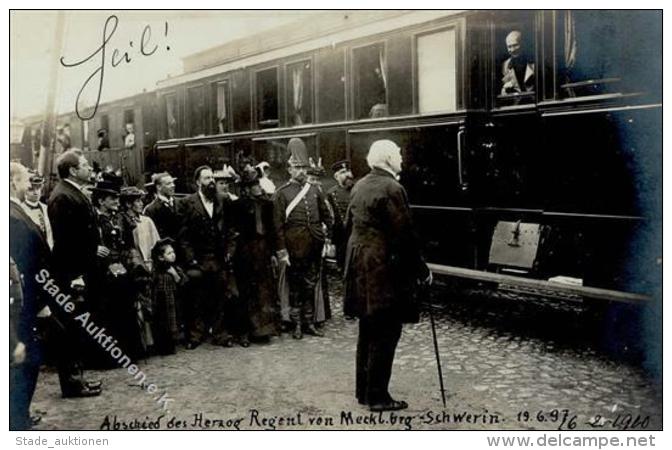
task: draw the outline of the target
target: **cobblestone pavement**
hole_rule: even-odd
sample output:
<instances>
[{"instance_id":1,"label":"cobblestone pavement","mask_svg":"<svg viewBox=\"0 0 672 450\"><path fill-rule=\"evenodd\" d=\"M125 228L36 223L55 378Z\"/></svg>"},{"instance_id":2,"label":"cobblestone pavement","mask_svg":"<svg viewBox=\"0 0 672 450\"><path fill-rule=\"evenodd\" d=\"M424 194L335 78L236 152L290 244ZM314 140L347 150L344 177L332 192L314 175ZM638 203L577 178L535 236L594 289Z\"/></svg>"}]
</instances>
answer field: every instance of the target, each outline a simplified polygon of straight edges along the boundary
<instances>
[{"instance_id":1,"label":"cobblestone pavement","mask_svg":"<svg viewBox=\"0 0 672 450\"><path fill-rule=\"evenodd\" d=\"M371 414L354 399L355 350L357 334L357 321L345 320L340 312L340 291L332 288L332 304L336 315L325 327L325 338L308 336L299 342L285 334L262 346L223 348L205 344L192 351L180 349L176 355L150 358L140 365L150 383L156 383L159 391L151 396L140 388L125 369L87 372L88 377L99 377L105 382L102 396L85 399L61 399L56 372L42 371L32 409L45 414L38 428L63 430L131 428L248 429L525 429L662 429L662 388L631 358L604 350L600 342L610 341L594 331L595 323L582 319L587 314L579 307L547 306L477 293L466 294L437 289L433 297L436 326L448 399L445 409L442 405L428 311L424 311L419 324L405 326L396 356L391 385L392 395L409 402L410 409L397 413ZM154 399L165 390L170 399L168 411L163 411Z\"/></svg>"}]
</instances>

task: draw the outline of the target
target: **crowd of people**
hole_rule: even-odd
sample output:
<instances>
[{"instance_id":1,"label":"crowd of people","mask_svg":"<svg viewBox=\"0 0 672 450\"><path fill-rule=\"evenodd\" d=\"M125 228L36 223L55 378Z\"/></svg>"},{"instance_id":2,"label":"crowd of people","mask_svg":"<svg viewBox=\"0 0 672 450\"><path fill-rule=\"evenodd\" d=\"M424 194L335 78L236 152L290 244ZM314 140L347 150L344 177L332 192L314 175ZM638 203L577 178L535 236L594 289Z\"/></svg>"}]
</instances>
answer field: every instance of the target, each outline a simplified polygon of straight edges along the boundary
<instances>
[{"instance_id":1,"label":"crowd of people","mask_svg":"<svg viewBox=\"0 0 672 450\"><path fill-rule=\"evenodd\" d=\"M363 187L357 191L349 161L338 161L332 168L336 186L324 193L320 181L326 171L309 157L303 140L294 138L289 141L288 182L276 188L268 176L269 164L248 162L237 170L227 165L217 170L205 165L197 168L192 177L197 192L180 198L175 195L175 178L165 171L151 175L150 194L135 186L124 186L123 179L111 169L95 174L81 150L68 149L57 160L59 181L43 204L43 178L16 162L10 163L10 271L12 324L10 346L11 429L28 429L39 419L30 417L29 408L40 366L46 355L57 367L63 397L87 397L101 394L101 382L85 378L83 368L114 368L118 362L73 317L88 311L95 326L105 329L131 361L138 362L150 356L174 354L180 345L191 351L206 341L225 347L267 343L284 331L301 340L305 335L323 336L322 325L331 315L324 258L332 256L345 276L345 317L360 317L360 338L357 351L357 399L375 409L402 409L406 403L392 400L387 391L394 352L404 318L398 313L395 298L405 292L398 283L415 278L431 282L431 275L416 249L405 192L395 178L401 170L401 151L392 141L379 141L371 147L369 164L373 171L360 181ZM75 312L65 310L41 283L48 277L73 301ZM385 246L392 245L410 266L397 264L392 271L379 269L391 263Z\"/></svg>"}]
</instances>

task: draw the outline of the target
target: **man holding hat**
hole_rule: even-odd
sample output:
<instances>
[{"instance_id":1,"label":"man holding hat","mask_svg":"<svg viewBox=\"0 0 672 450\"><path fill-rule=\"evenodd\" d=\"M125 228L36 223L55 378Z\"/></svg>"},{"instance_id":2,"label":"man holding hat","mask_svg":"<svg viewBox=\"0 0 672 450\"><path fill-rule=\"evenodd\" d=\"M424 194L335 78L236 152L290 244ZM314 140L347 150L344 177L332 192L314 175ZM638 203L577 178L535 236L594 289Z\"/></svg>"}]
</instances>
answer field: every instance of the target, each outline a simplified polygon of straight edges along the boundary
<instances>
[{"instance_id":1,"label":"man holding hat","mask_svg":"<svg viewBox=\"0 0 672 450\"><path fill-rule=\"evenodd\" d=\"M336 248L336 258L338 266L342 270L344 266L346 245L347 245L347 233L345 225L345 219L347 210L350 200L350 194L355 181L350 166L350 160L343 160L337 162L332 165L333 176L337 183L327 193L327 199L332 209L334 216L334 225L332 233L332 241Z\"/></svg>"},{"instance_id":2,"label":"man holding hat","mask_svg":"<svg viewBox=\"0 0 672 450\"><path fill-rule=\"evenodd\" d=\"M176 199L174 198L175 190L175 181L177 178L173 177L167 172L152 174L151 181L155 189L155 198L144 208L144 214L152 219L161 237L169 237L176 240L179 230L180 224L180 219L177 210Z\"/></svg>"},{"instance_id":3,"label":"man holding hat","mask_svg":"<svg viewBox=\"0 0 672 450\"><path fill-rule=\"evenodd\" d=\"M287 147L291 154L288 164L291 180L279 188L274 195L274 217L277 255L279 262L285 266L289 288L289 297L291 309L290 315L294 328L293 337L300 340L303 336L303 331L318 336L323 336L315 327L313 310L316 284L319 280L319 271L321 255L326 238L323 223L329 231L331 224L331 218L324 196L318 187L307 182L307 171L309 164L306 146L300 138L291 138Z\"/></svg>"}]
</instances>

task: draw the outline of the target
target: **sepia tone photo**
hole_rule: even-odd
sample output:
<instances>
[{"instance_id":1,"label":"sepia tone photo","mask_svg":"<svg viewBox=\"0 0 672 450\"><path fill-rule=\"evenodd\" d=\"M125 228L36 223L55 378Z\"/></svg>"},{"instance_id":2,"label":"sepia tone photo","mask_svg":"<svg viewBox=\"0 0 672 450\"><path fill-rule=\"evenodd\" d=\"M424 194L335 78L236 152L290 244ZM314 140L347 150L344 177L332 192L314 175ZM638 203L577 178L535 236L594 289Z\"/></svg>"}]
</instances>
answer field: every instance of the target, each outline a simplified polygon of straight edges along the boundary
<instances>
[{"instance_id":1,"label":"sepia tone photo","mask_svg":"<svg viewBox=\"0 0 672 450\"><path fill-rule=\"evenodd\" d=\"M662 431L662 184L662 11L656 10L14 10L10 12L10 304L9 430L214 430L439 430Z\"/></svg>"}]
</instances>

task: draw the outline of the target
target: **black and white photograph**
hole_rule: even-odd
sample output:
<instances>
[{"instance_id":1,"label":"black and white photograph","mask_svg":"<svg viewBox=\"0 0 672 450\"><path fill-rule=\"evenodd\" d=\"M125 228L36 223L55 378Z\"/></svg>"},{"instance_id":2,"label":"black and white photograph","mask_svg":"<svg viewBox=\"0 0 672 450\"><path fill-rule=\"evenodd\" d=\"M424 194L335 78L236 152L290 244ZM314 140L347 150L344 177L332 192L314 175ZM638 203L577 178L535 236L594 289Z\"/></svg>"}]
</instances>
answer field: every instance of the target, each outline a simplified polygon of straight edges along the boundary
<instances>
[{"instance_id":1,"label":"black and white photograph","mask_svg":"<svg viewBox=\"0 0 672 450\"><path fill-rule=\"evenodd\" d=\"M12 445L72 446L97 445L113 431L450 431L489 432L487 446L655 446L663 426L663 10L648 9L527 9L29 10L9 10L9 431ZM498 441L505 431L530 432L529 442ZM180 433L156 434L157 446Z\"/></svg>"}]
</instances>

